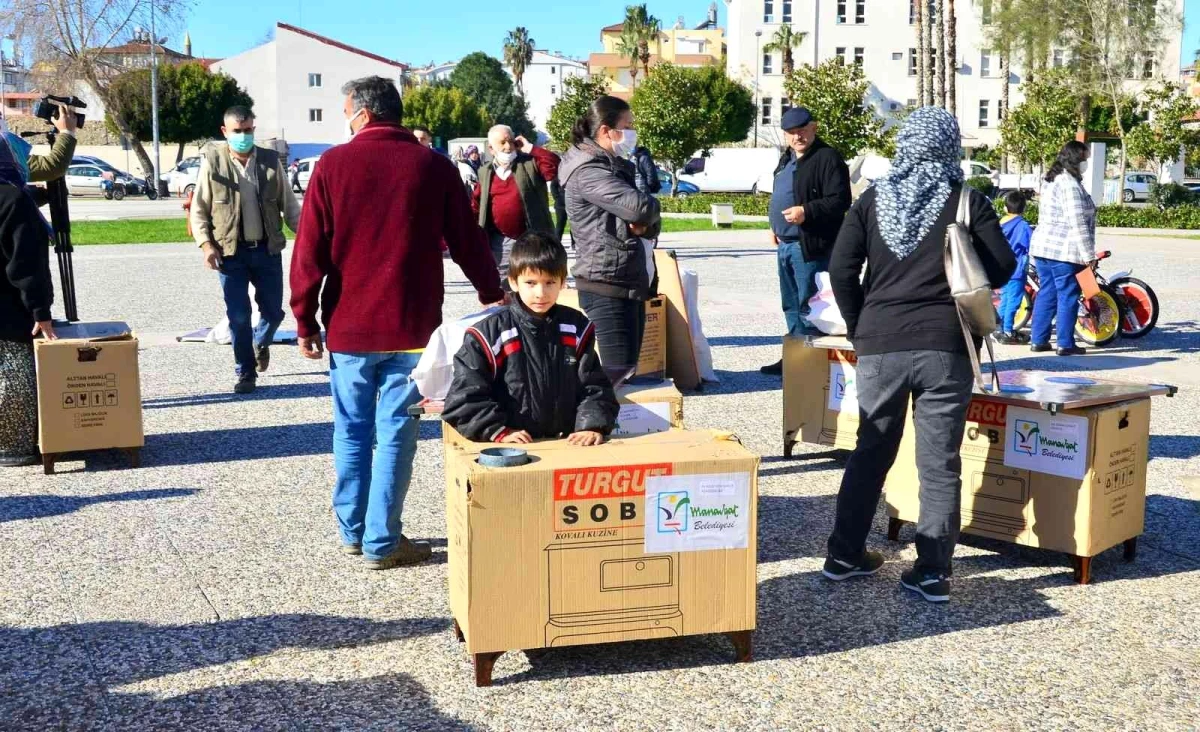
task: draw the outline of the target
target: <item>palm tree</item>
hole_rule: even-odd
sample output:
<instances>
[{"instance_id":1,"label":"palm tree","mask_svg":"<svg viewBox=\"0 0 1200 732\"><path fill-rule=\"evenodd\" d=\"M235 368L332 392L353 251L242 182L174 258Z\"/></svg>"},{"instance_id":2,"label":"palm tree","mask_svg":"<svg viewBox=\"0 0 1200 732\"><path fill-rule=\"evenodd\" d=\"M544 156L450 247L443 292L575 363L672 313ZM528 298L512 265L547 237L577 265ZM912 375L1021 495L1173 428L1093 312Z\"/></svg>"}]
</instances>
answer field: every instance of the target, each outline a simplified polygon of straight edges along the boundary
<instances>
[{"instance_id":1,"label":"palm tree","mask_svg":"<svg viewBox=\"0 0 1200 732\"><path fill-rule=\"evenodd\" d=\"M631 79L631 87L636 86L637 77L640 71L639 66L640 54L637 40L627 32L623 32L617 44L617 51L620 56L628 59L630 64L629 71Z\"/></svg>"},{"instance_id":2,"label":"palm tree","mask_svg":"<svg viewBox=\"0 0 1200 732\"><path fill-rule=\"evenodd\" d=\"M924 6L925 18L923 43L924 53L921 63L922 72L925 78L924 83L927 98L925 105L932 105L936 103L934 92L934 41L934 35L935 19L933 9L929 7L929 0L920 0Z\"/></svg>"},{"instance_id":3,"label":"palm tree","mask_svg":"<svg viewBox=\"0 0 1200 732\"><path fill-rule=\"evenodd\" d=\"M916 4L915 12L916 30L918 46L915 62L915 68L917 80L918 98L918 106L924 106L926 102L926 88L923 62L926 56L925 37L926 12L927 4L925 0L911 0Z\"/></svg>"},{"instance_id":4,"label":"palm tree","mask_svg":"<svg viewBox=\"0 0 1200 732\"><path fill-rule=\"evenodd\" d=\"M535 42L529 35L528 30L524 27L518 27L508 33L503 48L505 64L509 67L514 77L518 92L523 95L523 78L528 65L532 62Z\"/></svg>"},{"instance_id":5,"label":"palm tree","mask_svg":"<svg viewBox=\"0 0 1200 732\"><path fill-rule=\"evenodd\" d=\"M947 0L948 6L944 32L946 39L946 54L945 58L946 82L946 107L951 114L957 116L957 74L958 70L957 55L957 22L955 0Z\"/></svg>"},{"instance_id":6,"label":"palm tree","mask_svg":"<svg viewBox=\"0 0 1200 732\"><path fill-rule=\"evenodd\" d=\"M773 53L778 52L782 53L782 71L785 76L791 74L794 69L793 49L797 49L801 46L807 35L805 32L795 32L790 25L781 25L774 34L771 41L762 48L765 53Z\"/></svg>"},{"instance_id":7,"label":"palm tree","mask_svg":"<svg viewBox=\"0 0 1200 732\"><path fill-rule=\"evenodd\" d=\"M935 81L935 104L946 108L946 75L947 71L945 17L945 0L937 0L934 18L934 27L936 31L936 45L934 77Z\"/></svg>"},{"instance_id":8,"label":"palm tree","mask_svg":"<svg viewBox=\"0 0 1200 732\"><path fill-rule=\"evenodd\" d=\"M651 58L650 42L657 40L660 33L660 21L648 13L646 4L635 6L627 6L623 27L621 45L628 50L629 45L636 46L637 61L640 62L644 76L648 76L649 72L648 64Z\"/></svg>"}]
</instances>

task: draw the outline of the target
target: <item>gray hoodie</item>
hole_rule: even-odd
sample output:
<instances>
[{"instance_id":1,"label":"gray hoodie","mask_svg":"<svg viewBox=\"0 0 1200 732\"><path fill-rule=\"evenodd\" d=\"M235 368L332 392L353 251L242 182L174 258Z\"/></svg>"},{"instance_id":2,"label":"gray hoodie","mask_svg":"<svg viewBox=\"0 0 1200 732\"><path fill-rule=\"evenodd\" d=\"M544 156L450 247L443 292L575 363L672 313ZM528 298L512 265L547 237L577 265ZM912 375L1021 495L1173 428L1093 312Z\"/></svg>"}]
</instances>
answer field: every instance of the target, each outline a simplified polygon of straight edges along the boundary
<instances>
[{"instance_id":1,"label":"gray hoodie","mask_svg":"<svg viewBox=\"0 0 1200 732\"><path fill-rule=\"evenodd\" d=\"M573 271L578 289L605 296L644 300L653 295L644 248L639 238L629 231L629 223L647 226L643 239L657 239L661 228L660 205L655 197L639 192L635 185L635 168L631 162L613 156L590 139L581 144L572 146L563 157L559 170L559 180L566 192L566 206L576 248L577 261Z\"/></svg>"}]
</instances>

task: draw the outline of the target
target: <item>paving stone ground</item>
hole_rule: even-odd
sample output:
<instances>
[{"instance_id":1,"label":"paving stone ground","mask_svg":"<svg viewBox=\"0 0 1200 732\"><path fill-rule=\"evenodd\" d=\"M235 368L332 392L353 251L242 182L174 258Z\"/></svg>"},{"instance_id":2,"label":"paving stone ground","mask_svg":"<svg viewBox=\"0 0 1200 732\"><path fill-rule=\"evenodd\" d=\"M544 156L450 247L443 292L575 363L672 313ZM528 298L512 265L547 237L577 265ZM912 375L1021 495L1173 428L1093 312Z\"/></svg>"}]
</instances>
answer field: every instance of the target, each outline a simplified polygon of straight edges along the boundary
<instances>
[{"instance_id":1,"label":"paving stone ground","mask_svg":"<svg viewBox=\"0 0 1200 732\"><path fill-rule=\"evenodd\" d=\"M780 381L758 375L758 366L778 358L781 329L774 252L759 231L678 235L664 239L701 278L702 313L722 383L685 399L689 427L731 429L762 456L756 662L734 666L726 639L706 637L507 654L497 663L495 688L475 689L468 659L452 634L447 600L441 454L437 423L424 423L405 519L407 533L434 541L435 560L422 566L373 574L339 552L329 511L331 415L326 372L288 347L274 349L272 367L253 398L234 398L229 348L175 344L173 335L215 322L222 312L216 279L189 245L92 247L76 254L81 314L87 319L125 319L142 335L141 372L147 436L143 469L125 469L122 457L101 453L62 463L52 478L33 468L0 472L0 729L131 730L404 730L1077 729L1195 729L1200 715L1200 410L1200 300L1195 293L1200 241L1104 235L1100 244L1117 252L1106 270L1131 266L1156 288L1164 311L1155 334L1079 359L1033 358L1023 349L1003 349L1007 368L1040 368L1179 384L1179 397L1154 400L1146 529L1136 563L1125 564L1116 549L1096 558L1094 585L1076 586L1065 556L966 537L958 550L952 603L933 608L900 591L898 574L915 557L910 526L895 545L885 540L881 513L870 541L889 561L873 579L834 585L818 575L843 465L841 457L815 451L795 460L782 460ZM471 312L474 301L458 269L448 268L447 315Z\"/></svg>"}]
</instances>

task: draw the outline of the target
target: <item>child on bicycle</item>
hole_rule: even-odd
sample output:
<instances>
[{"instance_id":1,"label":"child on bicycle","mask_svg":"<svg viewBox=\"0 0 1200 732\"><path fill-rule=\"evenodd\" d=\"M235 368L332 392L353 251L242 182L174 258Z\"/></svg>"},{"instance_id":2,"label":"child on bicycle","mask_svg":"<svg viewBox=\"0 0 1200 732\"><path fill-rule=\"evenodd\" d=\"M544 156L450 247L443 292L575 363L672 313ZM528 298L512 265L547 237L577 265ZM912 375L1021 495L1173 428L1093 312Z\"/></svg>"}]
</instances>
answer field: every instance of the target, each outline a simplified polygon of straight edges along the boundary
<instances>
[{"instance_id":1,"label":"child on bicycle","mask_svg":"<svg viewBox=\"0 0 1200 732\"><path fill-rule=\"evenodd\" d=\"M1007 345L1015 345L1027 342L1025 338L1014 330L1015 316L1020 305L1026 284L1030 240L1032 235L1032 229L1023 216L1026 207L1027 199L1022 191L1010 191L1005 198L1006 216L1001 219L1001 228L1017 260L1017 266L1010 280L1001 291L1000 317L1001 319L1000 330L996 337L996 342Z\"/></svg>"}]
</instances>

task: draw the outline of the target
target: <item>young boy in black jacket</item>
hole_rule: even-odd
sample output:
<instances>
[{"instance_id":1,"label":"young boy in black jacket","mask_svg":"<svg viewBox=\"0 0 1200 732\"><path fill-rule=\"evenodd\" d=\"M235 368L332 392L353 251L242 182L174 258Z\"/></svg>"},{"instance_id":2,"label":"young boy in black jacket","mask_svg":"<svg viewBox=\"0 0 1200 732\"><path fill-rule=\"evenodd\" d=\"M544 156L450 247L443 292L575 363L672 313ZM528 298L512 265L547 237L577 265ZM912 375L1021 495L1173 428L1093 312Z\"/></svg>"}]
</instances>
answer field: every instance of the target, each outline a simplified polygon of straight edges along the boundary
<instances>
[{"instance_id":1,"label":"young boy in black jacket","mask_svg":"<svg viewBox=\"0 0 1200 732\"><path fill-rule=\"evenodd\" d=\"M586 446L599 445L614 426L619 409L615 394L596 353L594 327L580 311L555 304L567 275L567 255L564 248L548 235L529 231L514 243L509 260L509 283L515 298L509 306L468 329L464 342L455 359L455 375L444 406L443 419L469 440L524 444L540 438L558 438L566 435L572 445Z\"/></svg>"}]
</instances>

